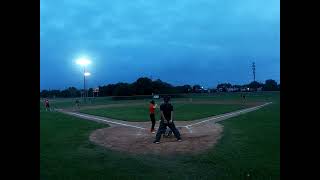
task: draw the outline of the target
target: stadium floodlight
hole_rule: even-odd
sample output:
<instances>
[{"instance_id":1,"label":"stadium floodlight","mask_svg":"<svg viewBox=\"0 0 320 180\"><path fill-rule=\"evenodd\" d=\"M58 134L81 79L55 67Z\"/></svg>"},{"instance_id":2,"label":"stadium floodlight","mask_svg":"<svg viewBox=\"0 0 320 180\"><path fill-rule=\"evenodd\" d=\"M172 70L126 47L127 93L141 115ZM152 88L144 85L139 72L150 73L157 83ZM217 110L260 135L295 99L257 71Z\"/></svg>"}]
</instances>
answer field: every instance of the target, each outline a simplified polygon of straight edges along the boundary
<instances>
[{"instance_id":1,"label":"stadium floodlight","mask_svg":"<svg viewBox=\"0 0 320 180\"><path fill-rule=\"evenodd\" d=\"M86 78L84 77L92 75L88 72L86 72L86 66L90 64L91 64L91 60L90 59L85 57L82 57L76 60L76 62L77 64L82 66L83 68L83 83L84 81L83 86L84 86L83 95L84 101L86 101L86 95L87 97L86 88Z\"/></svg>"},{"instance_id":2,"label":"stadium floodlight","mask_svg":"<svg viewBox=\"0 0 320 180\"><path fill-rule=\"evenodd\" d=\"M79 58L76 62L78 64L82 66L85 66L91 64L91 61L87 58L81 57L83 58Z\"/></svg>"}]
</instances>

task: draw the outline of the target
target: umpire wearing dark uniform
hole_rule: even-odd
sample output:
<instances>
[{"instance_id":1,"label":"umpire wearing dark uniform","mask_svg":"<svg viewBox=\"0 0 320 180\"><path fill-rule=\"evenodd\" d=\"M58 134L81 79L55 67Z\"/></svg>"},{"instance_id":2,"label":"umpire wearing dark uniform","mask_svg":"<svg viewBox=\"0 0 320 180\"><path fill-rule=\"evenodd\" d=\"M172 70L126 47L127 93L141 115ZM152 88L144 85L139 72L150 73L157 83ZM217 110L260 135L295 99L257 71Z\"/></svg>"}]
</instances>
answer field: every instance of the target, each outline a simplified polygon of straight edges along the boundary
<instances>
[{"instance_id":1,"label":"umpire wearing dark uniform","mask_svg":"<svg viewBox=\"0 0 320 180\"><path fill-rule=\"evenodd\" d=\"M164 97L164 103L160 105L161 119L159 127L157 132L155 141L153 142L157 144L160 143L161 135L165 133L167 125L170 129L171 129L178 141L181 141L180 133L179 132L175 126L174 122L173 121L173 107L169 102L170 98L171 97L168 96Z\"/></svg>"}]
</instances>

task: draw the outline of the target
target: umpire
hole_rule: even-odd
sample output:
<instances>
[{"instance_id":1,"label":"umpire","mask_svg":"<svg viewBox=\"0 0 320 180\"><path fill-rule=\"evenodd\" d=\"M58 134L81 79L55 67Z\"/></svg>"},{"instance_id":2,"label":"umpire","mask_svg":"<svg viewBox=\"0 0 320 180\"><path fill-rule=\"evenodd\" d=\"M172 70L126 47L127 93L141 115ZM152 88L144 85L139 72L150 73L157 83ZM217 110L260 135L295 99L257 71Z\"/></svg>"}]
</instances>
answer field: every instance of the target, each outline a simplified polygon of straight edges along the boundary
<instances>
[{"instance_id":1,"label":"umpire","mask_svg":"<svg viewBox=\"0 0 320 180\"><path fill-rule=\"evenodd\" d=\"M174 122L173 121L173 106L169 103L170 99L170 97L169 96L165 96L164 99L164 103L160 105L161 119L160 123L156 136L154 143L158 144L160 143L161 135L165 133L167 126L170 128L177 139L179 141L181 141L180 133L179 132L175 126Z\"/></svg>"}]
</instances>

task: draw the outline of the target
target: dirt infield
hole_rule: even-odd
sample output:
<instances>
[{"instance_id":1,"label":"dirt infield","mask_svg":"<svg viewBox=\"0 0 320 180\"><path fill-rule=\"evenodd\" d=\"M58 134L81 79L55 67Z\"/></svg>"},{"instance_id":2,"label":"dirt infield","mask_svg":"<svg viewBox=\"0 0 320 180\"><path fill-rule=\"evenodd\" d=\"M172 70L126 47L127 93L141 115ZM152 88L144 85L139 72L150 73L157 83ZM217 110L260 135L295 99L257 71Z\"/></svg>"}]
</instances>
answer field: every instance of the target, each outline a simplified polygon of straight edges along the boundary
<instances>
[{"instance_id":1,"label":"dirt infield","mask_svg":"<svg viewBox=\"0 0 320 180\"><path fill-rule=\"evenodd\" d=\"M194 154L203 152L213 147L218 141L223 130L223 126L217 123L217 122L246 113L254 111L272 103L263 103L265 104L260 103L256 106L228 113L216 116L191 121L179 121L175 122L181 134L182 142L178 142L174 136L167 138L161 138L160 144L153 144L156 135L149 132L151 122L130 122L103 117L102 117L59 109L60 112L81 118L109 124L111 127L99 129L91 133L89 139L96 144L103 146L109 149L124 152L135 154L152 154L163 155L186 154ZM159 120L155 126L159 127Z\"/></svg>"},{"instance_id":2,"label":"dirt infield","mask_svg":"<svg viewBox=\"0 0 320 180\"><path fill-rule=\"evenodd\" d=\"M90 140L95 143L103 146L109 149L124 152L135 154L159 154L163 155L186 154L190 154L199 153L213 147L213 146L221 136L222 129L222 125L211 123L213 124L207 124L193 128L192 129L192 133L190 133L188 129L184 128L180 128L181 136L183 140L182 142L178 142L174 136L167 138L161 138L160 144L156 144L152 143L155 138L155 134L150 133L148 130L141 130L133 128L120 126L116 126L108 128L100 129L93 132L90 136Z\"/></svg>"}]
</instances>

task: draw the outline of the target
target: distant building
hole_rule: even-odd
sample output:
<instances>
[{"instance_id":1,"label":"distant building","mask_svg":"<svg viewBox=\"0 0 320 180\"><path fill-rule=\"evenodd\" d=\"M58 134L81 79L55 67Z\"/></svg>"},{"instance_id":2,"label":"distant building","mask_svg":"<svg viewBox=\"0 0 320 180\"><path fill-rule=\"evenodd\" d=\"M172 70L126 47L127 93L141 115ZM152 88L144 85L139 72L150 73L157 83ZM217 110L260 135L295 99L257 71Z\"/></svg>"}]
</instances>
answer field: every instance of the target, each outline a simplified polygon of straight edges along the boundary
<instances>
[{"instance_id":1,"label":"distant building","mask_svg":"<svg viewBox=\"0 0 320 180\"><path fill-rule=\"evenodd\" d=\"M201 93L207 93L211 91L206 88L201 87L203 88L201 88Z\"/></svg>"},{"instance_id":2,"label":"distant building","mask_svg":"<svg viewBox=\"0 0 320 180\"><path fill-rule=\"evenodd\" d=\"M246 87L244 87L239 90L242 92L246 92L250 91L250 88Z\"/></svg>"},{"instance_id":3,"label":"distant building","mask_svg":"<svg viewBox=\"0 0 320 180\"><path fill-rule=\"evenodd\" d=\"M239 88L235 87L230 87L232 88L227 88L227 92L238 92L239 90Z\"/></svg>"},{"instance_id":4,"label":"distant building","mask_svg":"<svg viewBox=\"0 0 320 180\"><path fill-rule=\"evenodd\" d=\"M217 89L217 92L223 92L224 90L225 89L221 87Z\"/></svg>"},{"instance_id":5,"label":"distant building","mask_svg":"<svg viewBox=\"0 0 320 180\"><path fill-rule=\"evenodd\" d=\"M201 87L198 89L199 88L195 89L196 94L197 93L206 93L210 92L209 89Z\"/></svg>"},{"instance_id":6,"label":"distant building","mask_svg":"<svg viewBox=\"0 0 320 180\"><path fill-rule=\"evenodd\" d=\"M229 92L233 92L234 90L235 89L231 87L226 89L228 93Z\"/></svg>"}]
</instances>

